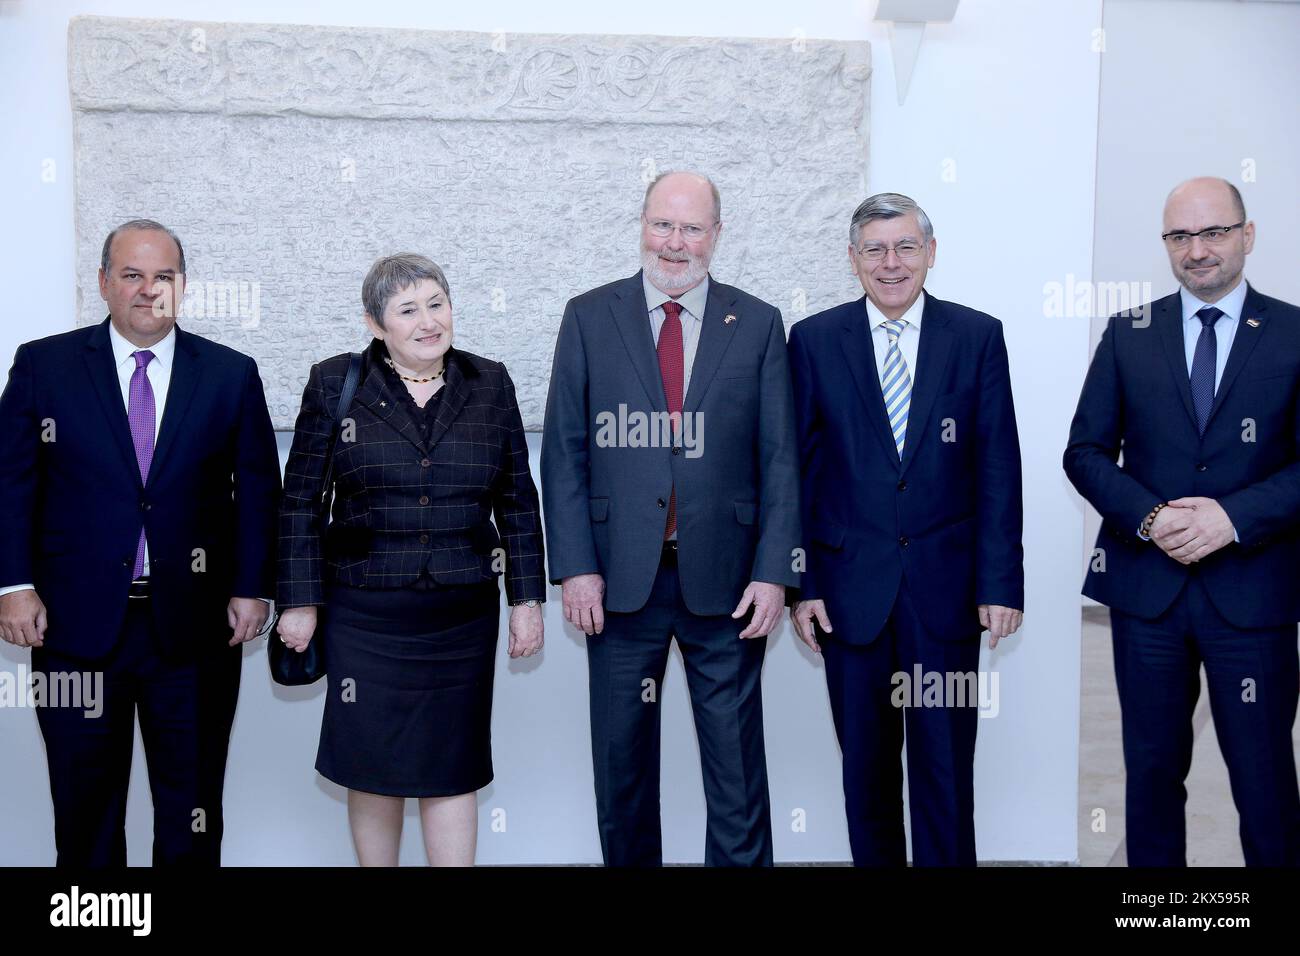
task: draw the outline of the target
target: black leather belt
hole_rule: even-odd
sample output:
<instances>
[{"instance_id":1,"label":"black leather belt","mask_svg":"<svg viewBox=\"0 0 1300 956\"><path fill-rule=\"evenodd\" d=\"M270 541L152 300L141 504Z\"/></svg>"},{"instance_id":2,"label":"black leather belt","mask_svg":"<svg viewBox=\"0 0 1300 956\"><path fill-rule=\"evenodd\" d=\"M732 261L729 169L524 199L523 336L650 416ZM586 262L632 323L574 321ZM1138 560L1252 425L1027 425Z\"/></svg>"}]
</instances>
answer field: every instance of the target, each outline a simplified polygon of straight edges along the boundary
<instances>
[{"instance_id":1,"label":"black leather belt","mask_svg":"<svg viewBox=\"0 0 1300 956\"><path fill-rule=\"evenodd\" d=\"M129 587L128 597L132 599L141 599L150 597L150 583L148 578L143 578L132 581Z\"/></svg>"},{"instance_id":2,"label":"black leather belt","mask_svg":"<svg viewBox=\"0 0 1300 956\"><path fill-rule=\"evenodd\" d=\"M664 541L661 557L661 563L676 563L678 558L678 540Z\"/></svg>"}]
</instances>

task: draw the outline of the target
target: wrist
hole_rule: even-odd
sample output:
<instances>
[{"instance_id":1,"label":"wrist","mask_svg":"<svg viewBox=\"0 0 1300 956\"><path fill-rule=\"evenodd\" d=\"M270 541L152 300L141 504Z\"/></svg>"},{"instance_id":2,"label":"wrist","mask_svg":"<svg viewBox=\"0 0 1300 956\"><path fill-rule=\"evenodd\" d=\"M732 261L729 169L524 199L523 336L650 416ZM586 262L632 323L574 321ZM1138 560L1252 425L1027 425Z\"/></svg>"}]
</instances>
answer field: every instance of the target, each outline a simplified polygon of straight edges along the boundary
<instances>
[{"instance_id":1,"label":"wrist","mask_svg":"<svg viewBox=\"0 0 1300 956\"><path fill-rule=\"evenodd\" d=\"M1160 511L1167 507L1167 502L1161 502L1156 504L1152 510L1147 514L1139 526L1138 532L1138 536L1144 540L1149 540L1151 529Z\"/></svg>"}]
</instances>

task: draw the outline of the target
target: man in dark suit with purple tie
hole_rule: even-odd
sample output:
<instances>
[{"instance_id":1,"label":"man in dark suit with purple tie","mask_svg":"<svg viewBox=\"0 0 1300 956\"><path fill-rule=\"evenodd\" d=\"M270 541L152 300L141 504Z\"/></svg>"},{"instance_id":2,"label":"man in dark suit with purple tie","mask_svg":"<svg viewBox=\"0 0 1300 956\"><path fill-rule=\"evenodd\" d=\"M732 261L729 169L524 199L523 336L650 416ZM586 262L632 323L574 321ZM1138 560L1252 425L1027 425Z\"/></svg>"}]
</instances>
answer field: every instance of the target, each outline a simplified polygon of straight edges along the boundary
<instances>
[{"instance_id":1,"label":"man in dark suit with purple tie","mask_svg":"<svg viewBox=\"0 0 1300 956\"><path fill-rule=\"evenodd\" d=\"M255 362L247 356L179 329L174 316L184 293L185 261L179 238L156 221L134 219L110 233L102 254L99 286L111 313L103 323L20 345L0 404L0 638L32 650L32 671L48 684L91 688L91 699L38 701L38 718L47 749L59 865L125 866L125 812L137 710L148 763L154 813L154 864L219 865L222 830L222 795L228 742L238 692L242 643L256 636L267 620L275 581L275 518L281 482L276 444Z\"/></svg>"},{"instance_id":2,"label":"man in dark suit with purple tie","mask_svg":"<svg viewBox=\"0 0 1300 956\"><path fill-rule=\"evenodd\" d=\"M1216 733L1228 769L1246 865L1300 866L1300 803L1292 738L1298 698L1297 627L1300 602L1300 308L1258 293L1242 276L1256 236L1238 189L1223 179L1197 178L1177 186L1166 200L1162 237L1180 290L1109 320L1085 380L1063 461L1068 478L1104 518L1083 593L1109 607L1126 772L1126 846L1129 866L1186 866L1185 784L1193 752L1193 717L1204 667Z\"/></svg>"}]
</instances>

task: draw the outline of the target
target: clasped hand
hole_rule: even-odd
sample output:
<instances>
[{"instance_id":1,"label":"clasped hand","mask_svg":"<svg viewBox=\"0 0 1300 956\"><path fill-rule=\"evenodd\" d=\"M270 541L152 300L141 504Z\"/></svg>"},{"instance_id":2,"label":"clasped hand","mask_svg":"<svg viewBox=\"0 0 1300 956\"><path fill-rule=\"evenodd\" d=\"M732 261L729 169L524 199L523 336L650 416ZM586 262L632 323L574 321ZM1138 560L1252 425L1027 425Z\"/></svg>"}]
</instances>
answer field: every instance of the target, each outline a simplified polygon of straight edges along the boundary
<instances>
[{"instance_id":1,"label":"clasped hand","mask_svg":"<svg viewBox=\"0 0 1300 956\"><path fill-rule=\"evenodd\" d=\"M1162 551L1181 564L1188 565L1199 561L1235 540L1235 532L1231 519L1215 499L1203 497L1184 497L1169 501L1166 507L1160 510L1153 522L1149 534L1150 538Z\"/></svg>"}]
</instances>

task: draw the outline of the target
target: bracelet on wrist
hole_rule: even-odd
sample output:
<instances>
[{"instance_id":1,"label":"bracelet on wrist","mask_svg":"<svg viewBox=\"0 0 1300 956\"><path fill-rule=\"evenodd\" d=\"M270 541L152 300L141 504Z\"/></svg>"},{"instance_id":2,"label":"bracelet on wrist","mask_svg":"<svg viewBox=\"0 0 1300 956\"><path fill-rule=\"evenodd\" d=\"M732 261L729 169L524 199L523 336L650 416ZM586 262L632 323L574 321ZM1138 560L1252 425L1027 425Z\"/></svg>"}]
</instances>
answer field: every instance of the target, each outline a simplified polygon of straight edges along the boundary
<instances>
[{"instance_id":1,"label":"bracelet on wrist","mask_svg":"<svg viewBox=\"0 0 1300 956\"><path fill-rule=\"evenodd\" d=\"M1152 526L1159 512L1167 506L1167 502L1162 502L1155 505L1151 512L1147 515L1140 526L1140 535L1143 537L1149 537Z\"/></svg>"}]
</instances>

